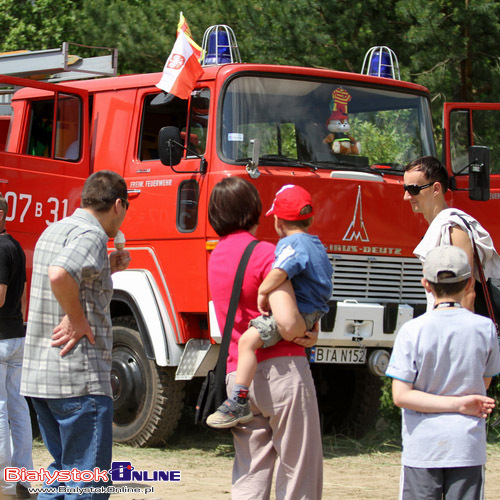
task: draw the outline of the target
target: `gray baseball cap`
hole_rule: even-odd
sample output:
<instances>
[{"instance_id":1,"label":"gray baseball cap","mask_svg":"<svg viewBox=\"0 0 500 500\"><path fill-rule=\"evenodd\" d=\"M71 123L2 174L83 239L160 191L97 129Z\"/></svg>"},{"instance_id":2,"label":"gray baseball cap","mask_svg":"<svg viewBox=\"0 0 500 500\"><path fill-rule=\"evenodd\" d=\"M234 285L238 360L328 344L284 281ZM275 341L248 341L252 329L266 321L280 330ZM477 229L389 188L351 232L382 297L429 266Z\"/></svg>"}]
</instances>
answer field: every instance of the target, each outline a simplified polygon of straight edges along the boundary
<instances>
[{"instance_id":1,"label":"gray baseball cap","mask_svg":"<svg viewBox=\"0 0 500 500\"><path fill-rule=\"evenodd\" d=\"M471 270L467 255L462 249L456 246L443 245L432 249L427 255L424 264L423 269L424 277L432 283L455 283L463 281L471 277ZM438 277L441 272L451 272L455 276L447 277Z\"/></svg>"}]
</instances>

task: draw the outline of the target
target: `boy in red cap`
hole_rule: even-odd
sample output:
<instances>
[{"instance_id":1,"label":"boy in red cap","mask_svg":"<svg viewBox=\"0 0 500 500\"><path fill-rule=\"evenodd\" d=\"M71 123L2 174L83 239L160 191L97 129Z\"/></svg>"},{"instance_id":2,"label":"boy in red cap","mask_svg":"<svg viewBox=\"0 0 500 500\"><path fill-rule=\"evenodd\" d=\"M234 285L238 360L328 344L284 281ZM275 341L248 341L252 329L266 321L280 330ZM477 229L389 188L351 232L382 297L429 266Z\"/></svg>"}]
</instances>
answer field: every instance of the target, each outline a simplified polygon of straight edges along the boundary
<instances>
[{"instance_id":1,"label":"boy in red cap","mask_svg":"<svg viewBox=\"0 0 500 500\"><path fill-rule=\"evenodd\" d=\"M248 391L257 367L256 349L270 347L282 340L277 323L270 311L269 294L288 279L292 281L298 308L302 318L304 335L314 327L324 313L328 311L328 304L332 291L332 277L333 269L323 245L317 236L308 234L314 213L310 194L305 189L295 185L285 185L278 191L271 207L265 216L274 215L275 230L281 238L277 245L272 269L260 285L258 293L258 308L262 315L250 321L249 329L241 336L238 345L238 361L235 384L230 397L207 420L208 425L215 428L227 428L250 421L253 417L248 400Z\"/></svg>"}]
</instances>

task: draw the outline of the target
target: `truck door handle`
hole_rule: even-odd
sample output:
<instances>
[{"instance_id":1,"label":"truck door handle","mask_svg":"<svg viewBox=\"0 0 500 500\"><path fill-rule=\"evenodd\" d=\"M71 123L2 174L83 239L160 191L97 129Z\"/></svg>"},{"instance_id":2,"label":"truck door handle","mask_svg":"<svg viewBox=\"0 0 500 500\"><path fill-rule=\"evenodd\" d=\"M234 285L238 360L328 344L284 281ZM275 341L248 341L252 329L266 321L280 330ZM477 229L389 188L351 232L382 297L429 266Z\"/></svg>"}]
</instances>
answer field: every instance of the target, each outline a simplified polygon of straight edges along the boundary
<instances>
[{"instance_id":1,"label":"truck door handle","mask_svg":"<svg viewBox=\"0 0 500 500\"><path fill-rule=\"evenodd\" d=\"M128 189L127 192L129 197L135 198L136 197L141 193L141 190L139 189Z\"/></svg>"}]
</instances>

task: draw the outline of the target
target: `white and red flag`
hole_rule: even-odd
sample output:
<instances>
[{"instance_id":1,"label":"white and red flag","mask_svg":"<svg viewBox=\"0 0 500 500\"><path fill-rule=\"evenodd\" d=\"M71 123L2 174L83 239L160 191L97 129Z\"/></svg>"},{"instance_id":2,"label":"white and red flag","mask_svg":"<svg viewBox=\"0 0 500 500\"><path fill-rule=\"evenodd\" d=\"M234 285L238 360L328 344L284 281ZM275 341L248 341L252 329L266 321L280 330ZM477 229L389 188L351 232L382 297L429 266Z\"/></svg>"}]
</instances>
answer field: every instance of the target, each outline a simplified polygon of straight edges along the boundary
<instances>
[{"instance_id":1,"label":"white and red flag","mask_svg":"<svg viewBox=\"0 0 500 500\"><path fill-rule=\"evenodd\" d=\"M194 48L192 44L196 45L186 33L187 29L178 29L176 41L168 58L165 64L162 77L156 86L165 92L170 93L182 99L188 99L198 79L203 72L201 65L198 59L200 56L200 52ZM186 27L188 27L181 12L181 20Z\"/></svg>"}]
</instances>

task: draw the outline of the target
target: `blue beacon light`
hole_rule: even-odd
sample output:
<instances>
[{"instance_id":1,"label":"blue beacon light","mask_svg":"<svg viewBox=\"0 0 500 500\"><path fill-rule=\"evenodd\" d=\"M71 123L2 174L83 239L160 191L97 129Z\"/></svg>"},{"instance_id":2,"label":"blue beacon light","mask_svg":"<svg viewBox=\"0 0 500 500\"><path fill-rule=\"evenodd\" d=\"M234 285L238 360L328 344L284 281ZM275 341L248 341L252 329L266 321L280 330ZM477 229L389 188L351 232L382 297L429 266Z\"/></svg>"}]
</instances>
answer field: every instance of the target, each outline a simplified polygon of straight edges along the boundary
<instances>
[{"instance_id":1,"label":"blue beacon light","mask_svg":"<svg viewBox=\"0 0 500 500\"><path fill-rule=\"evenodd\" d=\"M217 30L210 33L207 53L204 60L207 65L223 64L232 62L229 47L229 43L227 33L221 30Z\"/></svg>"},{"instance_id":2,"label":"blue beacon light","mask_svg":"<svg viewBox=\"0 0 500 500\"><path fill-rule=\"evenodd\" d=\"M205 55L202 62L203 66L219 65L231 63L237 63L241 62L239 51L235 36L233 31L228 25L215 25L210 27L206 30L203 38L202 47Z\"/></svg>"},{"instance_id":3,"label":"blue beacon light","mask_svg":"<svg viewBox=\"0 0 500 500\"><path fill-rule=\"evenodd\" d=\"M389 47L383 46L377 46L369 49L365 56L361 72L363 74L400 80L399 64L395 53Z\"/></svg>"}]
</instances>

